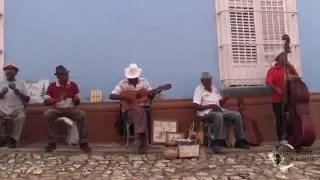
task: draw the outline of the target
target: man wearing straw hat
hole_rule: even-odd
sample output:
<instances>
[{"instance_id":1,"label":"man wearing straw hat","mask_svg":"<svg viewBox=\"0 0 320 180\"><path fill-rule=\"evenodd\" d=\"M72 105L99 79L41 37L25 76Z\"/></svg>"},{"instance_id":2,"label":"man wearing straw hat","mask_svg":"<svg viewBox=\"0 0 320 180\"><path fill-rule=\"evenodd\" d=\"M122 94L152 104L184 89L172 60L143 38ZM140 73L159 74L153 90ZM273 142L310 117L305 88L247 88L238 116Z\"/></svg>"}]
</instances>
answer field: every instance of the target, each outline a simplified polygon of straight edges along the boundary
<instances>
[{"instance_id":1,"label":"man wearing straw hat","mask_svg":"<svg viewBox=\"0 0 320 180\"><path fill-rule=\"evenodd\" d=\"M145 79L140 77L142 71L143 70L136 65L138 64L130 64L128 68L125 68L125 75L126 79L120 81L111 93L110 95L110 99L115 100L122 100L131 101L130 97L123 96L122 93L123 92L127 90L139 90L144 89L150 92L152 89L149 82ZM148 144L147 141L147 126L148 120L147 116L146 111L143 107L139 106L138 106L128 111L128 121L133 122L134 128L134 132L139 135L141 144L140 149L140 153L145 153L147 149ZM150 93L151 94L148 94L149 99L153 99L154 98L154 94Z\"/></svg>"},{"instance_id":2,"label":"man wearing straw hat","mask_svg":"<svg viewBox=\"0 0 320 180\"><path fill-rule=\"evenodd\" d=\"M30 99L27 92L27 89L24 82L16 79L16 76L19 70L17 66L13 64L7 64L3 69L5 72L6 79L0 83L0 130L1 134L0 147L2 147L6 145L10 148L16 148L16 142L20 140L20 138L24 124L26 116L25 108Z\"/></svg>"},{"instance_id":3,"label":"man wearing straw hat","mask_svg":"<svg viewBox=\"0 0 320 180\"><path fill-rule=\"evenodd\" d=\"M214 152L219 152L221 151L220 147L223 143L225 139L224 127L224 123L231 123L235 125L235 132L237 140L235 144L238 148L250 149L246 142L244 134L242 119L240 113L224 109L219 106L224 104L228 97L222 98L217 90L212 84L212 75L208 72L202 72L201 77L201 84L197 86L194 93L193 102L194 106L197 111L197 115L200 116L202 121L207 121L212 125L211 130L214 134L214 138L215 139L211 140L212 148Z\"/></svg>"},{"instance_id":4,"label":"man wearing straw hat","mask_svg":"<svg viewBox=\"0 0 320 180\"><path fill-rule=\"evenodd\" d=\"M52 82L48 87L46 96L45 97L44 104L52 107L44 112L44 117L45 116L48 122L48 134L49 142L45 149L46 152L50 152L56 148L56 136L55 132L56 126L56 121L61 117L66 117L75 121L79 131L79 137L80 149L86 152L90 152L91 148L88 146L88 142L87 122L86 113L81 110L75 107L80 104L79 90L78 85L74 82L69 80L69 71L62 65L57 65L55 75L56 75L58 80L56 82Z\"/></svg>"}]
</instances>

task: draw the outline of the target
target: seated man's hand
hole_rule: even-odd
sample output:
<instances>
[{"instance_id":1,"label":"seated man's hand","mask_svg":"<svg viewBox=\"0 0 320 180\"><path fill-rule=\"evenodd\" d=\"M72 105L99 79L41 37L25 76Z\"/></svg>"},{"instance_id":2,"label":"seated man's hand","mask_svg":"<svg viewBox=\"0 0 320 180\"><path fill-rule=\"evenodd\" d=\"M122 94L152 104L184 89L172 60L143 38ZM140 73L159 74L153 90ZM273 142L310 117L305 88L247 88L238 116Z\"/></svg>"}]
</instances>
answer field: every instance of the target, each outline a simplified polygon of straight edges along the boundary
<instances>
[{"instance_id":1,"label":"seated man's hand","mask_svg":"<svg viewBox=\"0 0 320 180\"><path fill-rule=\"evenodd\" d=\"M219 106L215 105L213 105L212 110L215 112L221 112L222 110Z\"/></svg>"},{"instance_id":2,"label":"seated man's hand","mask_svg":"<svg viewBox=\"0 0 320 180\"><path fill-rule=\"evenodd\" d=\"M14 83L10 83L9 82L8 87L13 90L16 89L16 84Z\"/></svg>"},{"instance_id":3,"label":"seated man's hand","mask_svg":"<svg viewBox=\"0 0 320 180\"><path fill-rule=\"evenodd\" d=\"M73 103L74 102L80 101L80 98L77 96L73 96L72 101L73 99Z\"/></svg>"},{"instance_id":4,"label":"seated man's hand","mask_svg":"<svg viewBox=\"0 0 320 180\"><path fill-rule=\"evenodd\" d=\"M66 100L66 93L62 93L59 98L58 101L59 102L65 100Z\"/></svg>"}]
</instances>

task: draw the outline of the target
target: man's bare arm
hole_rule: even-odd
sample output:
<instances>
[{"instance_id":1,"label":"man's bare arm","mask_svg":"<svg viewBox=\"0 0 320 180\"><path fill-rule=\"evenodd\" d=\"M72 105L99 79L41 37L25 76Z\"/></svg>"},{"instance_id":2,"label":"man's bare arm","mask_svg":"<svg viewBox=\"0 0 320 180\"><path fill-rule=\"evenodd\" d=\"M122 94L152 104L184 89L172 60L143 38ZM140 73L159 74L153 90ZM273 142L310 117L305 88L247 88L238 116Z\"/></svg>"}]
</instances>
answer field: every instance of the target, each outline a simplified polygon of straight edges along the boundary
<instances>
[{"instance_id":1,"label":"man's bare arm","mask_svg":"<svg viewBox=\"0 0 320 180\"><path fill-rule=\"evenodd\" d=\"M283 90L280 88L271 83L267 83L267 85L275 91L280 94L283 94Z\"/></svg>"},{"instance_id":2,"label":"man's bare arm","mask_svg":"<svg viewBox=\"0 0 320 180\"><path fill-rule=\"evenodd\" d=\"M109 99L114 100L126 100L130 101L132 99L130 97L122 96L124 95L113 94L111 93L109 97Z\"/></svg>"},{"instance_id":3,"label":"man's bare arm","mask_svg":"<svg viewBox=\"0 0 320 180\"><path fill-rule=\"evenodd\" d=\"M224 97L223 97L219 102L221 106L225 106L224 105L229 98L228 96Z\"/></svg>"},{"instance_id":4,"label":"man's bare arm","mask_svg":"<svg viewBox=\"0 0 320 180\"><path fill-rule=\"evenodd\" d=\"M44 105L49 106L53 105L59 102L60 100L49 98L50 99L45 99L44 101Z\"/></svg>"},{"instance_id":5,"label":"man's bare arm","mask_svg":"<svg viewBox=\"0 0 320 180\"><path fill-rule=\"evenodd\" d=\"M200 111L203 110L212 109L219 108L220 110L220 107L219 106L215 104L205 105L200 105L196 103L193 103L194 110L195 109Z\"/></svg>"}]
</instances>

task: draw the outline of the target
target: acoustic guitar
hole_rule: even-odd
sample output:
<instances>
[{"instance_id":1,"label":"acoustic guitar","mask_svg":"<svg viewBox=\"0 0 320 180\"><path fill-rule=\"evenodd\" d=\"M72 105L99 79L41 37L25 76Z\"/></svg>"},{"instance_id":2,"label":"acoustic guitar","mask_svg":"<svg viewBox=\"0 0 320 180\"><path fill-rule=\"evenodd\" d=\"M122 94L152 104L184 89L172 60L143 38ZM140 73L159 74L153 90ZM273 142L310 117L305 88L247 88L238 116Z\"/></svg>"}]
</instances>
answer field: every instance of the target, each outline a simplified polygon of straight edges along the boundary
<instances>
[{"instance_id":1,"label":"acoustic guitar","mask_svg":"<svg viewBox=\"0 0 320 180\"><path fill-rule=\"evenodd\" d=\"M150 93L154 95L161 93L161 91L171 89L171 84L164 84L166 85L159 86L159 87L152 90L150 92L145 89L135 90L127 90L122 92L121 95L122 96L129 97L133 100L129 101L125 100L121 100L120 102L122 109L127 110L131 109L136 105L143 104L147 103L149 99L148 97L148 93Z\"/></svg>"},{"instance_id":2,"label":"acoustic guitar","mask_svg":"<svg viewBox=\"0 0 320 180\"><path fill-rule=\"evenodd\" d=\"M259 146L264 140L262 134L258 128L256 121L248 117L245 117L244 115L244 111L245 107L244 105L243 98L239 97L237 98L238 104L238 108L244 122L245 135L248 143L251 146Z\"/></svg>"}]
</instances>

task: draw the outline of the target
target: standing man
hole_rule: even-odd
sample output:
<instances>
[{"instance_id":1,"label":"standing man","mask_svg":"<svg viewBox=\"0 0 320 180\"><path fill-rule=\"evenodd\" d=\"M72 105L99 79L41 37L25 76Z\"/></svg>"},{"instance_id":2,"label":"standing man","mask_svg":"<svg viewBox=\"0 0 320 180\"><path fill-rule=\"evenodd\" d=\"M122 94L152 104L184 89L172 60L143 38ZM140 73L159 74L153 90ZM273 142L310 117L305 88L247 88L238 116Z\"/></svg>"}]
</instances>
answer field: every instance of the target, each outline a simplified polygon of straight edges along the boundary
<instances>
[{"instance_id":1,"label":"standing man","mask_svg":"<svg viewBox=\"0 0 320 180\"><path fill-rule=\"evenodd\" d=\"M132 90L137 91L144 89L148 91L148 97L150 101L154 98L155 94L151 93L152 88L151 88L150 84L146 79L142 78L140 78L140 75L142 71L143 70L136 65L138 64L130 64L128 68L125 69L125 75L127 79L121 80L110 94L110 99L113 100L118 100L131 101L132 99L131 97L123 95L123 92L128 90ZM145 153L147 149L148 142L147 137L147 132L148 134L147 127L148 119L146 110L143 106L143 104L136 106L132 109L131 109L123 113L127 113L127 121L128 121L134 125L134 132L139 135L141 144L140 149L140 153Z\"/></svg>"},{"instance_id":2,"label":"standing man","mask_svg":"<svg viewBox=\"0 0 320 180\"><path fill-rule=\"evenodd\" d=\"M56 120L60 117L66 117L71 119L76 122L77 127L79 131L79 139L80 149L85 152L89 152L92 150L88 145L87 118L85 112L76 108L76 106L80 104L79 90L77 84L74 82L69 80L69 71L62 65L56 66L56 75L58 80L56 82L52 82L48 87L44 102L45 106L51 106L51 108L44 112L44 116L45 116L48 122L48 132L49 144L45 148L45 152L50 152L56 148L56 137L55 133L56 125Z\"/></svg>"},{"instance_id":3,"label":"standing man","mask_svg":"<svg viewBox=\"0 0 320 180\"><path fill-rule=\"evenodd\" d=\"M3 69L5 72L6 79L0 83L0 130L1 134L0 147L2 147L7 144L9 148L16 148L16 142L20 140L20 138L23 128L26 117L26 110L25 108L30 99L27 92L27 89L24 82L16 79L16 76L19 70L18 67L13 64L7 64Z\"/></svg>"},{"instance_id":4,"label":"standing man","mask_svg":"<svg viewBox=\"0 0 320 180\"><path fill-rule=\"evenodd\" d=\"M288 80L294 79L295 78L299 78L298 74L294 67L287 61L287 57L286 53L282 52L276 57L275 61L276 61L275 65L268 70L265 81L266 85L267 85L272 88L272 104L273 110L276 120L276 126L278 141L280 141L286 138L287 134L290 129L287 126L283 121L283 110L285 110L286 110L287 106L285 103L284 108L285 109L283 109L284 91L285 83L284 76L285 78L284 69L285 62L288 72Z\"/></svg>"},{"instance_id":5,"label":"standing man","mask_svg":"<svg viewBox=\"0 0 320 180\"><path fill-rule=\"evenodd\" d=\"M237 140L235 146L240 148L249 149L249 147L246 143L244 135L242 119L241 114L237 112L224 109L219 106L224 104L229 97L222 98L220 94L212 84L212 75L208 72L203 72L201 75L201 84L196 87L194 94L193 101L194 107L197 111L197 115L201 117L201 120L206 121L212 124L211 131L213 132L215 139L211 141L212 147L214 152L220 152L221 150L220 146L224 141L225 143L224 123L231 123L235 125L235 132Z\"/></svg>"}]
</instances>

